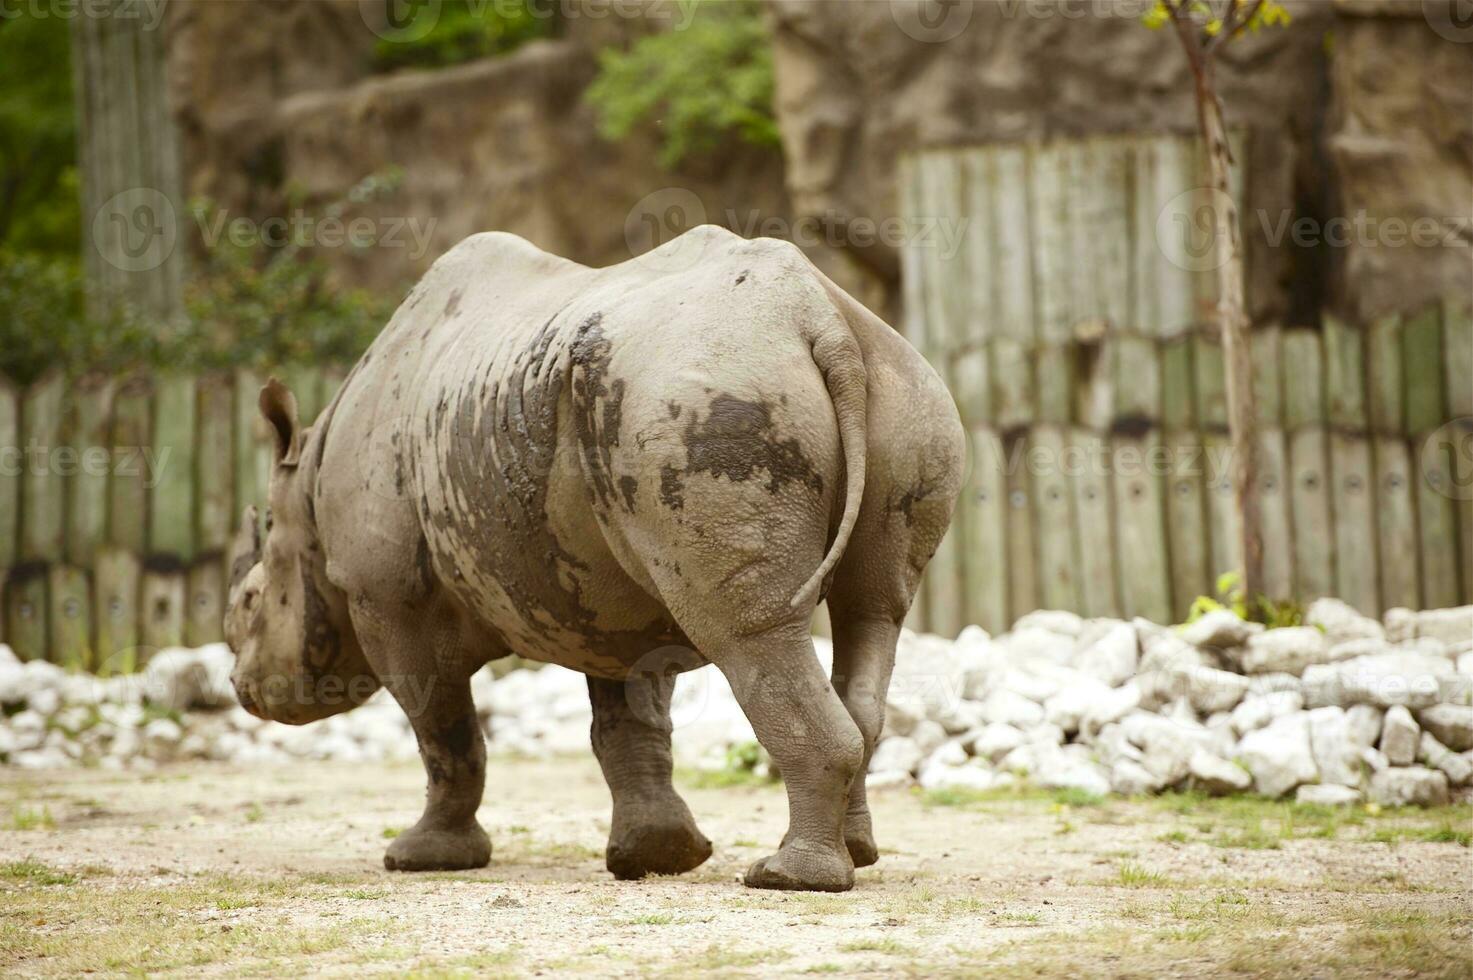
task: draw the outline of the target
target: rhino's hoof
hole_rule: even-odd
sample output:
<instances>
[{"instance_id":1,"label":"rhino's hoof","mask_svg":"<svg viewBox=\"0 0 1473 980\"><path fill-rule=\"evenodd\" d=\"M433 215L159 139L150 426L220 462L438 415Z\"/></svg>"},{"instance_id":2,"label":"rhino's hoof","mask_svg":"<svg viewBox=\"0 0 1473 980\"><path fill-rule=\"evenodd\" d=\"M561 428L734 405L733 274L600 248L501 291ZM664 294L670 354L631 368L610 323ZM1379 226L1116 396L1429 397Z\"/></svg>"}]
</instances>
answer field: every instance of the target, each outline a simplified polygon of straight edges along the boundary
<instances>
[{"instance_id":1,"label":"rhino's hoof","mask_svg":"<svg viewBox=\"0 0 1473 980\"><path fill-rule=\"evenodd\" d=\"M606 868L619 880L636 880L651 874L671 875L686 872L704 863L712 855L712 844L690 820L674 823L643 823L610 837L606 853Z\"/></svg>"},{"instance_id":2,"label":"rhino's hoof","mask_svg":"<svg viewBox=\"0 0 1473 980\"><path fill-rule=\"evenodd\" d=\"M413 828L394 840L385 853L384 862L386 869L393 871L417 871L462 870L485 867L490 862L491 848L489 837L478 824L468 828L456 830L422 830Z\"/></svg>"},{"instance_id":3,"label":"rhino's hoof","mask_svg":"<svg viewBox=\"0 0 1473 980\"><path fill-rule=\"evenodd\" d=\"M777 853L758 860L747 871L744 881L748 887L767 889L838 892L850 890L854 882L854 866L847 853L824 849L788 845L780 849Z\"/></svg>"}]
</instances>

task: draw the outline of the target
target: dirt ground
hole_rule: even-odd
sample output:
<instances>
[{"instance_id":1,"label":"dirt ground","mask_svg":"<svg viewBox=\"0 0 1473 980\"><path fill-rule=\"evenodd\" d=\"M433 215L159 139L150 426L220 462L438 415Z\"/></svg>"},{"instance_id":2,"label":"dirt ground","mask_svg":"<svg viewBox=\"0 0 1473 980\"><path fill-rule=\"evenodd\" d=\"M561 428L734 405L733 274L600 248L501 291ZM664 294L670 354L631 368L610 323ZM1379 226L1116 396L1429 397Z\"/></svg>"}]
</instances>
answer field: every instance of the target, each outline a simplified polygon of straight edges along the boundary
<instances>
[{"instance_id":1,"label":"dirt ground","mask_svg":"<svg viewBox=\"0 0 1473 980\"><path fill-rule=\"evenodd\" d=\"M415 820L423 793L420 767L301 764L292 768L238 770L195 764L144 775L87 771L59 774L0 773L0 970L8 976L82 973L524 975L956 975L1193 976L1207 974L1334 976L1473 976L1473 812L1467 805L1434 812L1333 811L1262 802L1206 800L1185 795L1131 802L1023 791L983 794L880 791L873 800L883 857L843 896L751 892L737 882L742 870L781 838L787 812L781 787L684 775L681 788L717 852L701 870L677 878L615 883L602 867L609 797L591 758L547 762L493 760L481 820L494 838L493 864L477 873L392 875L380 865L386 839Z\"/></svg>"}]
</instances>

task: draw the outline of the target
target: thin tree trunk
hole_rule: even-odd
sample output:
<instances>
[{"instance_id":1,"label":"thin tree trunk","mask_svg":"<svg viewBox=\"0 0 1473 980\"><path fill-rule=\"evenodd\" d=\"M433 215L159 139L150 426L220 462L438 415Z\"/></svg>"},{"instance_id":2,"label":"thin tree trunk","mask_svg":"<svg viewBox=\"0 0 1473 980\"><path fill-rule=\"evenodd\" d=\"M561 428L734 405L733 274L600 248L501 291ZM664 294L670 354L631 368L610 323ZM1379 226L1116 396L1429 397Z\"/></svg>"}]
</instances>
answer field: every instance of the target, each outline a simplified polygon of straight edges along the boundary
<instances>
[{"instance_id":1,"label":"thin tree trunk","mask_svg":"<svg viewBox=\"0 0 1473 980\"><path fill-rule=\"evenodd\" d=\"M1208 60L1196 75L1198 108L1209 166L1218 264L1219 296L1217 311L1223 340L1228 414L1233 457L1231 471L1235 500L1240 517L1240 541L1242 560L1242 590L1250 611L1256 612L1256 601L1263 587L1263 540L1257 481L1259 469L1256 413L1253 399L1250 325L1244 295L1244 267L1237 205L1230 188L1231 156L1221 104L1216 95L1213 64Z\"/></svg>"}]
</instances>

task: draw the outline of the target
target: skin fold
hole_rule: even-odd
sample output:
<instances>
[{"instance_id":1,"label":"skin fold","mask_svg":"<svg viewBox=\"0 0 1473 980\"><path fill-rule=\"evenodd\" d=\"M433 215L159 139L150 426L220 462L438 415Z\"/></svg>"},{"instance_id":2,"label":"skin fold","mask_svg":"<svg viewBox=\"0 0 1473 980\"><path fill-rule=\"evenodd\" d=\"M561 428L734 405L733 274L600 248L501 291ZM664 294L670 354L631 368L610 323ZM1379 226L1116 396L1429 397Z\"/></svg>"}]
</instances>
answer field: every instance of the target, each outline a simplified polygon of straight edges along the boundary
<instances>
[{"instance_id":1,"label":"skin fold","mask_svg":"<svg viewBox=\"0 0 1473 980\"><path fill-rule=\"evenodd\" d=\"M592 744L613 796L607 866L620 879L689 870L712 850L672 785L670 698L676 673L713 662L724 674L787 785L791 825L777 852L754 863L745 881L755 887L843 891L876 856L863 778L880 729L897 639L923 570L948 526L963 478L964 434L951 397L933 370L898 334L825 278L792 245L702 226L633 261L595 270L547 254L511 234L476 234L445 254L414 289L312 428L300 427L292 393L274 380L261 391L261 410L276 440L264 542L249 511L235 550L225 633L238 659L233 679L242 704L258 716L298 724L350 709L384 686L409 715L427 772L427 803L421 821L393 841L384 859L390 870L463 869L487 864L491 843L476 818L486 779L485 751L470 692L470 676L489 660L513 653L586 673L593 711ZM827 598L836 647L831 677L823 674L808 631L813 607Z\"/></svg>"}]
</instances>

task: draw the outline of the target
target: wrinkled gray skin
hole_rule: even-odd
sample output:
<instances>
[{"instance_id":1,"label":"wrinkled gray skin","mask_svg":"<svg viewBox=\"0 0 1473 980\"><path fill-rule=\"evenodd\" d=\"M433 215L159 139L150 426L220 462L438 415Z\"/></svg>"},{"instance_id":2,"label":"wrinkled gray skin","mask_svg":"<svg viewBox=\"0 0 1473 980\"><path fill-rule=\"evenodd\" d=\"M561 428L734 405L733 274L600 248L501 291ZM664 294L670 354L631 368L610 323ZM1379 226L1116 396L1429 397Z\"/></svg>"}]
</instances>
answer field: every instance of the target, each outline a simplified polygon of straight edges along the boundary
<instances>
[{"instance_id":1,"label":"wrinkled gray skin","mask_svg":"<svg viewBox=\"0 0 1473 980\"><path fill-rule=\"evenodd\" d=\"M877 860L863 778L881 723L898 633L923 569L947 528L960 485L965 439L949 392L902 337L823 277L792 245L701 227L640 258L598 271L552 256L509 234L481 234L463 241L434 265L361 360L314 428L300 429L293 396L274 380L260 395L276 444L265 549L244 534L237 553L225 630L238 659L234 680L242 704L259 716L297 724L352 708L383 684L409 714L429 778L423 818L390 845L384 861L391 870L452 869L486 865L491 846L475 815L484 791L485 754L468 680L486 661L513 653L585 672L593 708L592 743L614 799L607 865L621 879L693 869L712 852L671 783L670 700L674 673L712 661L722 671L786 782L791 825L779 849L747 871L751 887L848 890L856 868ZM832 677L822 674L808 629L820 595L828 599L836 645Z\"/></svg>"}]
</instances>

